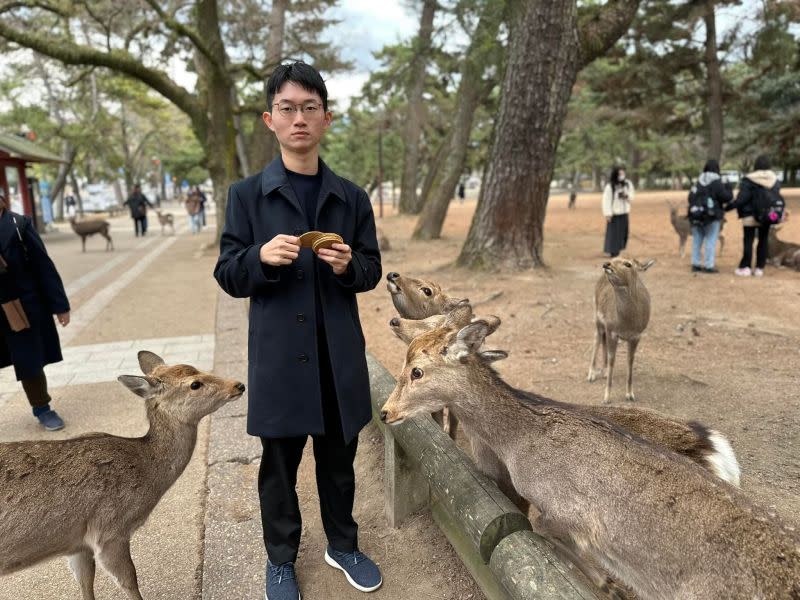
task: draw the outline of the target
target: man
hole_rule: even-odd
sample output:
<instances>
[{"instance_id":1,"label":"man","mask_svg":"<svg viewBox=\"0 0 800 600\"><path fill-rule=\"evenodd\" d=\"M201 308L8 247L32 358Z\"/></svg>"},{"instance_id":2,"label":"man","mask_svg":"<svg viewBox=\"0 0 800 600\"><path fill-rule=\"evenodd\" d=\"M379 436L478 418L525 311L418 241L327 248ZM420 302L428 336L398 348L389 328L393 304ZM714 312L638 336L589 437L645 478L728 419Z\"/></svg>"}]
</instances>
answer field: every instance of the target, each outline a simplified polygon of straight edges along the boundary
<instances>
[{"instance_id":1,"label":"man","mask_svg":"<svg viewBox=\"0 0 800 600\"><path fill-rule=\"evenodd\" d=\"M64 428L64 421L51 407L44 367L62 360L59 337L53 318L53 314L65 328L70 322L70 307L61 278L42 241L30 219L11 212L7 205L3 192L0 188L0 306L0 369L13 365L16 377L21 383L35 416L46 430L55 431Z\"/></svg>"},{"instance_id":2,"label":"man","mask_svg":"<svg viewBox=\"0 0 800 600\"><path fill-rule=\"evenodd\" d=\"M348 582L361 591L374 591L383 582L376 564L358 550L357 525L352 516L355 486L353 469L358 433L371 418L368 375L355 294L375 288L382 275L372 207L365 191L333 173L319 158L320 140L332 121L325 84L317 71L302 62L277 67L267 84L267 110L262 119L279 141L281 153L263 172L234 184L230 188L215 277L223 289L234 297L250 297L248 434L261 437L263 452L258 481L264 537L268 556L266 592L267 600L298 600L300 595L294 569L301 533L301 517L295 488L297 471L308 435L312 435L322 518L329 544L323 555L327 564L344 572ZM300 248L298 236L309 230L340 234L344 242L314 254L310 248Z\"/></svg>"},{"instance_id":3,"label":"man","mask_svg":"<svg viewBox=\"0 0 800 600\"><path fill-rule=\"evenodd\" d=\"M135 226L135 234L138 238L141 232L142 236L146 235L147 227L147 206L154 209L153 205L141 191L141 185L135 184L132 192L124 204L128 206Z\"/></svg>"}]
</instances>

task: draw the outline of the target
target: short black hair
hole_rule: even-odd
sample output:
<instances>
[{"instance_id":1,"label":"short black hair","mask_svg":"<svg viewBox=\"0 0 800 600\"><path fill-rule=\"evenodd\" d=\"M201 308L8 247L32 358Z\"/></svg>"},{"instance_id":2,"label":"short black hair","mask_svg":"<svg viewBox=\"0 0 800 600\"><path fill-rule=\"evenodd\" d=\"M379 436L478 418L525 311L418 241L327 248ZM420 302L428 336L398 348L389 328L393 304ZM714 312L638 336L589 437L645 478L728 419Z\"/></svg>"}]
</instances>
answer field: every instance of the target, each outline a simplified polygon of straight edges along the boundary
<instances>
[{"instance_id":1,"label":"short black hair","mask_svg":"<svg viewBox=\"0 0 800 600\"><path fill-rule=\"evenodd\" d=\"M720 168L717 160L713 159L708 159L703 169L703 172L710 172L720 174Z\"/></svg>"},{"instance_id":2,"label":"short black hair","mask_svg":"<svg viewBox=\"0 0 800 600\"><path fill-rule=\"evenodd\" d=\"M270 76L267 83L267 111L272 113L272 105L275 96L285 83L291 82L300 86L309 92L319 94L325 111L328 111L328 93L323 79L318 71L311 66L301 61L285 65L279 65Z\"/></svg>"},{"instance_id":3,"label":"short black hair","mask_svg":"<svg viewBox=\"0 0 800 600\"><path fill-rule=\"evenodd\" d=\"M771 162L768 156L764 155L761 155L756 158L754 166L754 170L767 170L771 168Z\"/></svg>"}]
</instances>

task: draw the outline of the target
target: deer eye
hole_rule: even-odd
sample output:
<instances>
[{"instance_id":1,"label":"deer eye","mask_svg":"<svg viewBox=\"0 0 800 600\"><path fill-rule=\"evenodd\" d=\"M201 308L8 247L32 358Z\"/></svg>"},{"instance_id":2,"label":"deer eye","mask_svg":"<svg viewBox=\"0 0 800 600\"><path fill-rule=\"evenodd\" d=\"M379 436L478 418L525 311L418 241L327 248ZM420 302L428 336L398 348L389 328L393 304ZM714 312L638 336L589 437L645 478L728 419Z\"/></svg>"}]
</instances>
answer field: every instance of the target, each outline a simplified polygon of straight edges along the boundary
<instances>
[{"instance_id":1,"label":"deer eye","mask_svg":"<svg viewBox=\"0 0 800 600\"><path fill-rule=\"evenodd\" d=\"M202 387L203 385L203 383L199 381L193 381L190 386L190 387L192 390L196 390Z\"/></svg>"},{"instance_id":2,"label":"deer eye","mask_svg":"<svg viewBox=\"0 0 800 600\"><path fill-rule=\"evenodd\" d=\"M624 264L626 267L631 268L632 266L632 264L630 262L626 261L625 260Z\"/></svg>"},{"instance_id":3,"label":"deer eye","mask_svg":"<svg viewBox=\"0 0 800 600\"><path fill-rule=\"evenodd\" d=\"M424 374L423 370L417 367L416 367L411 370L411 379L413 380L420 379L423 375Z\"/></svg>"},{"instance_id":4,"label":"deer eye","mask_svg":"<svg viewBox=\"0 0 800 600\"><path fill-rule=\"evenodd\" d=\"M432 291L431 289L427 287L424 287L420 289L425 295L430 297L432 295Z\"/></svg>"}]
</instances>

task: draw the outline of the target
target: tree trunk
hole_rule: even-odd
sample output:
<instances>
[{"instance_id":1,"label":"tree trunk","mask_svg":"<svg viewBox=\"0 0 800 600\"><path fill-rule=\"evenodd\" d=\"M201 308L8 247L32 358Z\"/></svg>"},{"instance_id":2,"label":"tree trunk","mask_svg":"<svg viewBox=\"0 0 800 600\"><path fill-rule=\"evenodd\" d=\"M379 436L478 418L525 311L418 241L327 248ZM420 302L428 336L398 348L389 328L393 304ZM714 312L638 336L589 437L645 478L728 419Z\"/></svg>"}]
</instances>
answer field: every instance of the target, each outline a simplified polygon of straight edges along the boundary
<instances>
[{"instance_id":1,"label":"tree trunk","mask_svg":"<svg viewBox=\"0 0 800 600\"><path fill-rule=\"evenodd\" d=\"M486 51L496 37L500 21L500 12L491 3L487 3L486 11L481 17L473 36L462 65L460 82L456 98L456 112L453 122L444 171L432 196L426 200L412 237L426 240L439 239L453 193L463 172L475 112L481 100L488 92L487 85L481 81L486 64Z\"/></svg>"},{"instance_id":2,"label":"tree trunk","mask_svg":"<svg viewBox=\"0 0 800 600\"><path fill-rule=\"evenodd\" d=\"M63 192L67 179L75 160L77 154L77 150L70 141L64 140L62 147L63 147L62 155L65 162L59 164L58 173L51 192L51 197L54 208L54 220L63 220L64 214L64 196Z\"/></svg>"},{"instance_id":3,"label":"tree trunk","mask_svg":"<svg viewBox=\"0 0 800 600\"><path fill-rule=\"evenodd\" d=\"M403 135L404 147L403 167L399 207L400 213L418 214L422 208L416 193L419 156L419 139L422 126L423 98L426 68L430 52L434 15L437 4L436 0L424 0L414 55L409 69L408 92L408 106Z\"/></svg>"},{"instance_id":4,"label":"tree trunk","mask_svg":"<svg viewBox=\"0 0 800 600\"><path fill-rule=\"evenodd\" d=\"M478 206L458 262L473 268L495 268L499 266L526 268L543 265L543 223L558 143L570 93L579 69L580 51L575 0L558 0L535 2L515 0L511 5L509 52L495 136L483 196Z\"/></svg>"},{"instance_id":5,"label":"tree trunk","mask_svg":"<svg viewBox=\"0 0 800 600\"><path fill-rule=\"evenodd\" d=\"M419 197L419 201L423 205L428 202L432 189L439 187L440 173L446 158L446 153L450 146L453 133L451 129L441 141L432 160L429 161L430 165L427 171L424 179Z\"/></svg>"},{"instance_id":6,"label":"tree trunk","mask_svg":"<svg viewBox=\"0 0 800 600\"><path fill-rule=\"evenodd\" d=\"M722 80L716 42L715 4L714 0L708 0L704 17L706 29L705 58L709 91L708 98L709 142L708 157L721 161L723 142L723 117L722 94Z\"/></svg>"},{"instance_id":7,"label":"tree trunk","mask_svg":"<svg viewBox=\"0 0 800 600\"><path fill-rule=\"evenodd\" d=\"M73 171L71 169L69 172L70 185L71 184L76 201L76 211L78 215L82 218L84 216L84 212L80 190L79 186Z\"/></svg>"},{"instance_id":8,"label":"tree trunk","mask_svg":"<svg viewBox=\"0 0 800 600\"><path fill-rule=\"evenodd\" d=\"M596 7L579 29L576 0L509 0L510 28L508 58L501 96L501 102L483 195L480 199L458 263L473 268L527 268L543 265L543 226L557 148L571 91L579 69L607 51L626 30L638 9L639 0L610 0L601 7Z\"/></svg>"}]
</instances>

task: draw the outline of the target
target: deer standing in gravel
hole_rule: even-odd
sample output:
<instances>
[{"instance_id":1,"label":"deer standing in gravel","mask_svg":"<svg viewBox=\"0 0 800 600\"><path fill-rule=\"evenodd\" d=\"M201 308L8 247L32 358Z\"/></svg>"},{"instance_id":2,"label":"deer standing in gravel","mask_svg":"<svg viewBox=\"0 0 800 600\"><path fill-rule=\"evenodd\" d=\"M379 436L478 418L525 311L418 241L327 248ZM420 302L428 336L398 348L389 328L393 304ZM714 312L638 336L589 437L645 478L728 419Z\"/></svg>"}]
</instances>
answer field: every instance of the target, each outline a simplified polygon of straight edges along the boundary
<instances>
[{"instance_id":1,"label":"deer standing in gravel","mask_svg":"<svg viewBox=\"0 0 800 600\"><path fill-rule=\"evenodd\" d=\"M142 600L130 551L130 537L146 520L160 499L182 473L194 451L199 421L228 402L240 397L246 388L242 383L201 372L188 365L167 366L155 353L138 352L139 364L145 376L119 376L119 381L145 400L150 429L143 438L127 438L98 433L58 441L26 441L0 444L0 472L3 476L0 494L0 576L27 567L49 558L66 554L81 589L83 600L94 600L95 560L99 561L132 600Z\"/></svg>"},{"instance_id":2,"label":"deer standing in gravel","mask_svg":"<svg viewBox=\"0 0 800 600\"><path fill-rule=\"evenodd\" d=\"M627 342L628 350L627 360L628 366L626 392L626 400L635 401L632 385L633 363L641 335L648 325L650 314L650 296L639 274L652 266L656 260L651 260L643 264L633 259L617 257L603 264L603 273L596 284L594 300L595 322L596 332L587 381L592 382L607 368L607 376L604 397L604 403L610 402L610 394L618 342L621 339ZM603 366L596 368L597 351L602 348Z\"/></svg>"},{"instance_id":3,"label":"deer standing in gravel","mask_svg":"<svg viewBox=\"0 0 800 600\"><path fill-rule=\"evenodd\" d=\"M82 251L85 252L86 238L96 234L98 234L106 239L106 251L110 250L114 250L113 241L109 233L110 225L108 221L96 219L82 221L78 221L72 216L69 220L72 230L81 238L82 244Z\"/></svg>"},{"instance_id":4,"label":"deer standing in gravel","mask_svg":"<svg viewBox=\"0 0 800 600\"><path fill-rule=\"evenodd\" d=\"M685 249L688 237L691 235L691 224L686 214L682 215L678 215L678 207L667 200L670 211L670 221L672 225L679 237L679 254L682 259L685 255ZM718 238L720 246L719 256L723 254L725 239L721 232ZM725 223L724 216L719 227L721 231Z\"/></svg>"},{"instance_id":5,"label":"deer standing in gravel","mask_svg":"<svg viewBox=\"0 0 800 600\"><path fill-rule=\"evenodd\" d=\"M604 419L582 414L540 396L523 393L506 384L478 353L492 325L479 319L457 330L441 326L412 340L397 385L379 414L386 424L397 424L414 415L450 407L473 436L494 453L500 467L506 469L516 491L539 509L538 528L554 539L570 544L627 586L642 600L676 598L771 600L800 598L800 539L794 530L752 503L735 488L719 480L687 458L651 444Z\"/></svg>"}]
</instances>

